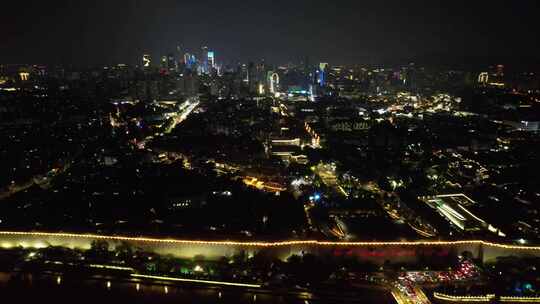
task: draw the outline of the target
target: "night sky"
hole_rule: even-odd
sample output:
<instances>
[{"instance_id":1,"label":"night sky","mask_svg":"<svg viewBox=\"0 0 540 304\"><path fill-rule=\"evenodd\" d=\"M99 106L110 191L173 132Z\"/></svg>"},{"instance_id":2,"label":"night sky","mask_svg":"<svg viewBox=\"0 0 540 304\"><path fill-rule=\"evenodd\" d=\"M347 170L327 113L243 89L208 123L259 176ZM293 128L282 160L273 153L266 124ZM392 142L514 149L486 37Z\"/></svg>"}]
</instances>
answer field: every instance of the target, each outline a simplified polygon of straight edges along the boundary
<instances>
[{"instance_id":1,"label":"night sky","mask_svg":"<svg viewBox=\"0 0 540 304\"><path fill-rule=\"evenodd\" d=\"M199 52L200 46L205 45L216 51L218 61L228 63L235 61L257 61L262 58L274 63L298 62L308 55L313 62L326 61L334 64L381 63L414 60L454 62L500 60L498 61L538 62L540 47L537 1L505 0L432 1L336 0L265 0L223 0L219 1L199 0L158 0L138 1L134 0L44 1L3 1L0 11L0 63L55 63L83 65L122 63L139 64L141 55L146 52L156 56L173 51L179 43L185 50Z\"/></svg>"}]
</instances>

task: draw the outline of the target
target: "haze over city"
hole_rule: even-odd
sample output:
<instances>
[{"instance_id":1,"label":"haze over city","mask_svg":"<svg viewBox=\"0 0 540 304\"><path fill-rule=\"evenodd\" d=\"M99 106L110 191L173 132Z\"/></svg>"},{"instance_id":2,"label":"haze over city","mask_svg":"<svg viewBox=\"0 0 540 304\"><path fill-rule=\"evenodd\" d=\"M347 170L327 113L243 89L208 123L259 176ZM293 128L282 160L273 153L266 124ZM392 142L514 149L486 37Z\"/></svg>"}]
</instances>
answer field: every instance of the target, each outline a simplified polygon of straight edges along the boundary
<instances>
[{"instance_id":1,"label":"haze over city","mask_svg":"<svg viewBox=\"0 0 540 304\"><path fill-rule=\"evenodd\" d=\"M1 11L0 76L0 274L1 299L16 299L17 303L159 303L396 303L400 304L505 303L540 303L540 136L540 51L536 1L204 1L97 1L33 1L4 3Z\"/></svg>"},{"instance_id":2,"label":"haze over city","mask_svg":"<svg viewBox=\"0 0 540 304\"><path fill-rule=\"evenodd\" d=\"M405 3L398 1L341 1L337 4L329 1L219 1L206 0L193 2L164 0L157 3L133 0L76 2L60 0L52 4L44 1L8 2L0 13L4 24L0 55L6 63L56 63L80 65L98 64L137 63L140 53L148 52L156 56L175 48L177 44L194 48L201 45L212 45L220 54L225 62L257 60L263 58L272 63L285 63L299 60L308 55L319 61L326 61L338 64L396 63L402 60L422 60L432 63L460 64L464 61L472 66L476 59L487 65L492 60L508 60L519 63L525 60L538 63L539 44L536 22L536 1L492 1L488 4L480 1L409 1Z\"/></svg>"}]
</instances>

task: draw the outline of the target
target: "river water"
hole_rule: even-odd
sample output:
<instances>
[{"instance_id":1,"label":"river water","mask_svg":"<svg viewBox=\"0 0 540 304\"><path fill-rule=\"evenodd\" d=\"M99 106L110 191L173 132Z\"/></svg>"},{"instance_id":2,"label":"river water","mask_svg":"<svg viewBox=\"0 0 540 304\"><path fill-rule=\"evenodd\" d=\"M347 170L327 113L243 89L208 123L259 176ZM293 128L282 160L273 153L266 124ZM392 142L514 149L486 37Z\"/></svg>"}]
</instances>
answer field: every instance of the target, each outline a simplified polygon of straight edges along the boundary
<instances>
[{"instance_id":1,"label":"river water","mask_svg":"<svg viewBox=\"0 0 540 304\"><path fill-rule=\"evenodd\" d=\"M146 303L173 303L177 304L188 303L241 304L292 303L297 304L320 303L330 304L341 303L394 303L393 299L386 292L372 289L366 289L353 296L342 297L339 292L333 293L331 291L323 296L300 292L293 293L272 291L260 289L249 289L233 287L214 287L173 284L166 285L159 282L147 282L125 281L103 278L79 278L48 275L39 277L28 275L14 279L12 275L0 272L0 303L11 303L24 304L28 303L83 304L127 303L131 304Z\"/></svg>"}]
</instances>

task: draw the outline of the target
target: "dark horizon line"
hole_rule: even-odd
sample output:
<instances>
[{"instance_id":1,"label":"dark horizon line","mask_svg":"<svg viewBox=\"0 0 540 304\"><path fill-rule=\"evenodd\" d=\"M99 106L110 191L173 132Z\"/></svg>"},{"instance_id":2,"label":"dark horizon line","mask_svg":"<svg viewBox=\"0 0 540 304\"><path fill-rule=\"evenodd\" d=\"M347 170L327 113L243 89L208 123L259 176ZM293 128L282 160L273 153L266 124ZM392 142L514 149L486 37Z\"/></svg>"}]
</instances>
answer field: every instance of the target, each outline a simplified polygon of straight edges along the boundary
<instances>
[{"instance_id":1,"label":"dark horizon line","mask_svg":"<svg viewBox=\"0 0 540 304\"><path fill-rule=\"evenodd\" d=\"M512 56L504 55L480 56L476 55L454 56L446 54L425 54L418 56L389 58L380 60L375 60L370 56L364 56L363 60L353 63L334 63L330 60L312 60L311 66L316 66L320 62L325 62L332 66L339 66L352 67L356 66L377 67L386 67L407 66L413 63L417 66L424 67L435 67L462 70L472 70L485 69L497 64L501 64L513 70L534 69L540 69L540 57L531 55L529 56ZM12 62L0 63L5 66L14 65L39 65L63 67L67 67L81 69L114 66L122 64L132 67L136 67L141 66L141 63L133 63L133 60L95 63L57 62L36 62L30 63ZM285 61L278 63L272 60L266 60L264 57L257 60L217 60L227 66L233 66L244 63L258 63L262 61L269 65L278 67L290 64L297 65L304 64L302 59L297 59ZM159 64L151 66L158 68ZM155 63L160 61L154 58Z\"/></svg>"}]
</instances>

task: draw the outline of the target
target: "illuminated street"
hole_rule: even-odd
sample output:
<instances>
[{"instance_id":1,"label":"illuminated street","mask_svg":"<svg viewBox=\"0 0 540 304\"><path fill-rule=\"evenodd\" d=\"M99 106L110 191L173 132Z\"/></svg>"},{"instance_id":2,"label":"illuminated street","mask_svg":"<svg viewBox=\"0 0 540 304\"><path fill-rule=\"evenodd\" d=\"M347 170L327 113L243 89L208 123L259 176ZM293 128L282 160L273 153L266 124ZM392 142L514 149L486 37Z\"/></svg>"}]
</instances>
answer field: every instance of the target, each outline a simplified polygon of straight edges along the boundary
<instances>
[{"instance_id":1,"label":"illuminated street","mask_svg":"<svg viewBox=\"0 0 540 304\"><path fill-rule=\"evenodd\" d=\"M190 97L190 98L180 105L177 114L172 117L171 118L171 123L167 125L166 129L164 131L165 134L169 134L176 126L184 121L191 113L194 109L196 109L200 102L197 97Z\"/></svg>"}]
</instances>

